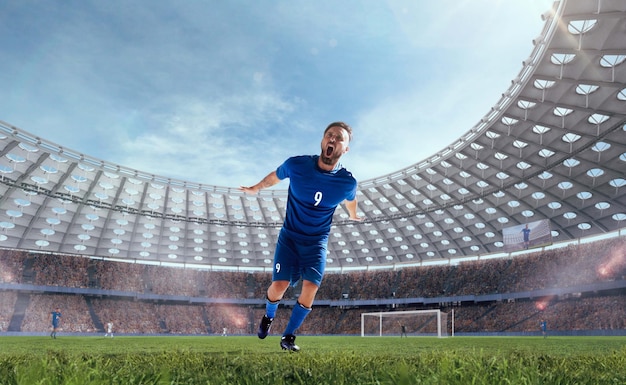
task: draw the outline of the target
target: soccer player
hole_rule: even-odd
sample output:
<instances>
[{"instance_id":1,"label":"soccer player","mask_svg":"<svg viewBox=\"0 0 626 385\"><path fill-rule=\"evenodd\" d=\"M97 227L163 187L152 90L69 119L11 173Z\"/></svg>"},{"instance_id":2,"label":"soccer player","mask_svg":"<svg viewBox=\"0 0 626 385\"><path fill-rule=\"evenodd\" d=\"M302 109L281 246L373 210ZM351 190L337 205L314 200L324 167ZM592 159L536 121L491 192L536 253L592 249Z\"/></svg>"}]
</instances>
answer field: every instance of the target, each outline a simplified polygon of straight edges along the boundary
<instances>
[{"instance_id":1,"label":"soccer player","mask_svg":"<svg viewBox=\"0 0 626 385\"><path fill-rule=\"evenodd\" d=\"M52 339L53 338L56 339L56 336L62 314L61 313L60 308L55 309L57 310L50 312L51 315L52 331L50 335Z\"/></svg>"},{"instance_id":2,"label":"soccer player","mask_svg":"<svg viewBox=\"0 0 626 385\"><path fill-rule=\"evenodd\" d=\"M256 194L261 190L275 185L285 178L290 178L285 220L279 234L274 256L272 282L267 291L266 304L266 313L261 320L258 331L258 337L263 339L269 334L270 328L280 301L290 285L294 286L302 279L302 290L281 338L280 346L283 350L296 351L301 350L295 343L295 333L312 309L313 302L323 277L325 268L328 241L333 215L337 206L344 202L351 220L359 221L363 219L357 214L357 180L339 162L341 156L348 152L352 133L351 127L342 122L333 122L325 129L321 144L321 155L296 156L288 158L276 170L271 172L258 183L249 187L240 187L246 194Z\"/></svg>"},{"instance_id":3,"label":"soccer player","mask_svg":"<svg viewBox=\"0 0 626 385\"><path fill-rule=\"evenodd\" d=\"M545 319L542 319L540 323L540 327L542 332L543 338L547 338L547 321L546 323Z\"/></svg>"},{"instance_id":4,"label":"soccer player","mask_svg":"<svg viewBox=\"0 0 626 385\"><path fill-rule=\"evenodd\" d=\"M111 338L115 337L113 335L112 328L113 330L113 324L112 322L108 322L107 325L107 332L105 333L105 337L110 336Z\"/></svg>"}]
</instances>

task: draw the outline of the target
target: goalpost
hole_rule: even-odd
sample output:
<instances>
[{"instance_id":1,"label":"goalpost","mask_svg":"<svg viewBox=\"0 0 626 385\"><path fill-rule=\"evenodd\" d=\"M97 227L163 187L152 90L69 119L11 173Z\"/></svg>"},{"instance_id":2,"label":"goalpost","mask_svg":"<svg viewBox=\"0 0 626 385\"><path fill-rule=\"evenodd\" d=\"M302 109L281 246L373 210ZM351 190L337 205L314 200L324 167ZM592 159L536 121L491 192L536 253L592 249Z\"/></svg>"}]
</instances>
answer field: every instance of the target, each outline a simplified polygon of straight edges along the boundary
<instances>
[{"instance_id":1,"label":"goalpost","mask_svg":"<svg viewBox=\"0 0 626 385\"><path fill-rule=\"evenodd\" d=\"M440 338L449 336L447 324L448 318L448 314L438 309L430 310L395 311L383 312L370 312L361 314L361 337L387 336L436 336Z\"/></svg>"}]
</instances>

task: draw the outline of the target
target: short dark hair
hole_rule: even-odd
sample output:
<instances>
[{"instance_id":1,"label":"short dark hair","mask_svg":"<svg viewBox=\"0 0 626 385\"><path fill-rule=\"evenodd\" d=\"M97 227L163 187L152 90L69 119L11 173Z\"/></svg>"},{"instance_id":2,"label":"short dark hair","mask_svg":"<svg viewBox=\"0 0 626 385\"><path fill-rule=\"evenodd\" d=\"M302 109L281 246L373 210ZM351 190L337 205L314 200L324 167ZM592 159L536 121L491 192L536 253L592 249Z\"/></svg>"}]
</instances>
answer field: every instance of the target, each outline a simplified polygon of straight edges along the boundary
<instances>
[{"instance_id":1,"label":"short dark hair","mask_svg":"<svg viewBox=\"0 0 626 385\"><path fill-rule=\"evenodd\" d=\"M339 127L345 129L349 134L349 139L352 140L352 128L347 124L343 122L339 121L338 122L334 122L328 125L324 132L325 134L330 128L335 127Z\"/></svg>"}]
</instances>

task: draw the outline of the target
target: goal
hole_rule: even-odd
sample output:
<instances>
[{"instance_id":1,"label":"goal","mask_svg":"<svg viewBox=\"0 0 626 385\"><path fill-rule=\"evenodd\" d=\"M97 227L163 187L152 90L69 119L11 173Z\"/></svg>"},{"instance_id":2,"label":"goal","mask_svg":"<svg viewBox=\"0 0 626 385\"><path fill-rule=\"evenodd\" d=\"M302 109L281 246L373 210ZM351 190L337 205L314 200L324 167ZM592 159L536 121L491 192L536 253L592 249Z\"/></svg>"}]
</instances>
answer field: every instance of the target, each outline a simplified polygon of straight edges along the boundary
<instances>
[{"instance_id":1,"label":"goal","mask_svg":"<svg viewBox=\"0 0 626 385\"><path fill-rule=\"evenodd\" d=\"M361 337L388 336L403 336L404 332L408 336L430 336L445 337L449 335L447 324L447 313L443 312L439 309L431 310L394 311L384 312L370 312L361 314Z\"/></svg>"}]
</instances>

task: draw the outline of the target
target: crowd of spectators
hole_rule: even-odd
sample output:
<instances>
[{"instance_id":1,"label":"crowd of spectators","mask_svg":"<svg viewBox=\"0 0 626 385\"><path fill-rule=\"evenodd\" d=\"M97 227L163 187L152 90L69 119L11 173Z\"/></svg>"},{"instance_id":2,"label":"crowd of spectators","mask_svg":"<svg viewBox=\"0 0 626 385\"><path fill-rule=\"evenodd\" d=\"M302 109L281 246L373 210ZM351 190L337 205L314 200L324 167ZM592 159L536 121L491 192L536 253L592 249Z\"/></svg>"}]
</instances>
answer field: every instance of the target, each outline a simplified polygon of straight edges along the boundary
<instances>
[{"instance_id":1,"label":"crowd of spectators","mask_svg":"<svg viewBox=\"0 0 626 385\"><path fill-rule=\"evenodd\" d=\"M22 322L21 331L26 332L38 332L51 330L51 312L57 308L60 308L62 314L60 326L62 331L66 329L75 332L82 332L87 333L96 331L85 300L82 296L74 295L42 294L31 294L29 303Z\"/></svg>"},{"instance_id":2,"label":"crowd of spectators","mask_svg":"<svg viewBox=\"0 0 626 385\"><path fill-rule=\"evenodd\" d=\"M539 330L540 320L545 319L552 330L561 331L584 330L626 330L626 297L622 295L613 295L561 300L555 300L543 309L538 308L538 301L501 302L469 305L442 309L450 315L447 326L451 327L451 313L454 308L454 328L456 333L491 332L531 332ZM264 309L241 305L179 304L158 303L123 299L91 299L93 310L102 324L113 322L116 333L163 334L220 334L225 327L230 334L254 334L256 324L263 314ZM32 294L21 328L22 332L44 332L50 329L50 312L58 306L62 311L61 330L67 332L91 333L100 331L90 314L86 299L79 295ZM300 330L301 334L359 334L361 325L360 315L365 310L358 308L316 307ZM11 305L15 303L15 293L1 292L0 297L0 309L5 316L12 313ZM290 310L286 307L279 307L274 327L280 331L285 327ZM2 316L2 330L6 331L10 319ZM416 310L412 306L396 310Z\"/></svg>"},{"instance_id":3,"label":"crowd of spectators","mask_svg":"<svg viewBox=\"0 0 626 385\"><path fill-rule=\"evenodd\" d=\"M0 282L13 283L22 282L23 269L25 256L25 253L4 249L0 249Z\"/></svg>"},{"instance_id":4,"label":"crowd of spectators","mask_svg":"<svg viewBox=\"0 0 626 385\"><path fill-rule=\"evenodd\" d=\"M230 334L251 334L263 313L262 305L207 303L167 299L166 296L242 300L250 298L263 299L271 278L270 273L223 272L108 261L70 256L0 250L0 283L31 283L39 286L92 289L164 296L157 301L141 301L132 296L107 295L93 296L45 293L31 294L25 309L18 309L24 315L20 330L26 332L48 330L51 310L58 307L62 309L62 330L75 332L94 332L102 330L102 324L113 322L117 333L221 334L225 327ZM626 238L622 237L505 258L423 267L327 274L318 293L318 300L351 300L406 298L429 298L525 292L535 290L576 286L612 280L623 280L626 269ZM446 312L455 309L455 330L459 332L520 332L537 330L540 318L544 318L553 330L625 329L626 295L592 293L592 295L479 303L445 303ZM317 306L301 329L300 333L321 334L360 334L360 315L364 310L354 306L329 307ZM0 331L6 331L19 303L16 291L0 291ZM282 331L290 310L281 306L286 315L278 315L275 328ZM287 299L297 298L297 288L287 291ZM384 310L414 310L411 306Z\"/></svg>"},{"instance_id":5,"label":"crowd of spectators","mask_svg":"<svg viewBox=\"0 0 626 385\"><path fill-rule=\"evenodd\" d=\"M4 331L8 330L12 315L14 311L14 307L17 299L17 292L0 292L0 331Z\"/></svg>"},{"instance_id":6,"label":"crowd of spectators","mask_svg":"<svg viewBox=\"0 0 626 385\"><path fill-rule=\"evenodd\" d=\"M34 276L34 284L48 286L65 286L69 284L73 287L79 287L84 288L88 287L88 279L87 268L90 260L83 258L78 258L67 256L62 256L50 254L37 254L33 261L33 269L36 273Z\"/></svg>"}]
</instances>

